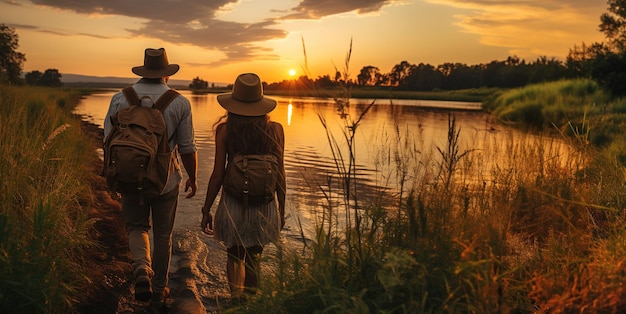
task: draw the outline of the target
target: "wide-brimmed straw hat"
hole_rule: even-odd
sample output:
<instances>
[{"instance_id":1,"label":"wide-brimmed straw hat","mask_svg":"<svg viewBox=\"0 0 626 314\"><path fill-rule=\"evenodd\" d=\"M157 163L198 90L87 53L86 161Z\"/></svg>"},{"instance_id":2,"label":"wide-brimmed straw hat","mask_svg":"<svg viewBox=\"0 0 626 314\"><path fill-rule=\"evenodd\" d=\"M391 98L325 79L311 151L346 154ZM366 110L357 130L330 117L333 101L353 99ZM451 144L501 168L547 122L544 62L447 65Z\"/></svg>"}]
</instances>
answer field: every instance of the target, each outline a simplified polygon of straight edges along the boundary
<instances>
[{"instance_id":1,"label":"wide-brimmed straw hat","mask_svg":"<svg viewBox=\"0 0 626 314\"><path fill-rule=\"evenodd\" d=\"M277 103L274 99L268 98L263 95L263 88L260 78L255 73L245 73L238 76L233 86L232 92L230 93L219 94L217 97L218 103L229 112L239 115L246 116L262 116L272 111L276 107Z\"/></svg>"},{"instance_id":2,"label":"wide-brimmed straw hat","mask_svg":"<svg viewBox=\"0 0 626 314\"><path fill-rule=\"evenodd\" d=\"M144 65L140 66L136 66L132 68L132 72L139 76L146 78L160 78L170 76L178 72L179 68L179 64L169 64L166 52L164 48L155 49L151 48L146 48L144 56Z\"/></svg>"}]
</instances>

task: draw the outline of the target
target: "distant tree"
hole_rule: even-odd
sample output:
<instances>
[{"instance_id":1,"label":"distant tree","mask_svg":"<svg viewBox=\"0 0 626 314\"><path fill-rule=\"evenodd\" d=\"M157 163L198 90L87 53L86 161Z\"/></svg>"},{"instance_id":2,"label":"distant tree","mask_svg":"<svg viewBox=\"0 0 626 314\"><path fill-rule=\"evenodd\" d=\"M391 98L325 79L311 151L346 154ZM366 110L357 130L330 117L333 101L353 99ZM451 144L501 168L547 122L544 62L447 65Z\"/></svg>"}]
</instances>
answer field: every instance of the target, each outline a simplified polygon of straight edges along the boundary
<instances>
[{"instance_id":1,"label":"distant tree","mask_svg":"<svg viewBox=\"0 0 626 314\"><path fill-rule=\"evenodd\" d=\"M478 88L482 86L483 68L481 65L476 65L470 66L460 63L445 63L438 66L437 70L443 75L441 88L445 90L452 90L472 88Z\"/></svg>"},{"instance_id":2,"label":"distant tree","mask_svg":"<svg viewBox=\"0 0 626 314\"><path fill-rule=\"evenodd\" d=\"M25 78L26 84L31 85L38 85L40 80L42 76L42 74L40 71L36 70L34 71L32 71L25 74Z\"/></svg>"},{"instance_id":3,"label":"distant tree","mask_svg":"<svg viewBox=\"0 0 626 314\"><path fill-rule=\"evenodd\" d=\"M360 72L357 76L357 81L358 85L363 86L380 86L381 82L382 75L378 67L370 66L364 66L360 71Z\"/></svg>"},{"instance_id":4,"label":"distant tree","mask_svg":"<svg viewBox=\"0 0 626 314\"><path fill-rule=\"evenodd\" d=\"M614 96L626 96L626 87L623 86L626 79L626 0L607 0L608 12L602 14L600 18L601 22L599 29L605 36L608 43L607 45L598 44L592 47L589 52L593 54L590 64L591 76L596 82L610 91Z\"/></svg>"},{"instance_id":5,"label":"distant tree","mask_svg":"<svg viewBox=\"0 0 626 314\"><path fill-rule=\"evenodd\" d=\"M574 47L570 49L566 59L566 66L569 76L574 77L583 77L587 78L591 77L592 68L591 67L594 59L599 55L608 53L610 50L607 46L601 43L594 43L590 45L586 44L583 42L580 47L575 45Z\"/></svg>"},{"instance_id":6,"label":"distant tree","mask_svg":"<svg viewBox=\"0 0 626 314\"><path fill-rule=\"evenodd\" d=\"M541 56L533 63L528 66L529 76L527 83L534 83L554 81L561 79L567 76L567 70L564 64L560 61L554 58L549 58L546 56Z\"/></svg>"},{"instance_id":7,"label":"distant tree","mask_svg":"<svg viewBox=\"0 0 626 314\"><path fill-rule=\"evenodd\" d=\"M38 83L38 85L44 86L57 87L61 86L62 85L61 78L62 76L57 69L47 69L43 74L40 79Z\"/></svg>"},{"instance_id":8,"label":"distant tree","mask_svg":"<svg viewBox=\"0 0 626 314\"><path fill-rule=\"evenodd\" d=\"M513 56L514 57L509 56L506 61L493 61L486 65L484 71L484 85L488 87L501 87L510 88L523 86L527 84L529 76L528 66L525 61Z\"/></svg>"},{"instance_id":9,"label":"distant tree","mask_svg":"<svg viewBox=\"0 0 626 314\"><path fill-rule=\"evenodd\" d=\"M406 77L404 81L405 87L410 90L423 91L430 91L441 88L442 80L443 75L433 66L429 64L420 63L419 65L415 66L409 68L409 73Z\"/></svg>"},{"instance_id":10,"label":"distant tree","mask_svg":"<svg viewBox=\"0 0 626 314\"><path fill-rule=\"evenodd\" d=\"M309 78L308 76L304 75L302 76L300 76L295 82L296 86L299 88L313 89L315 84L314 85L314 81Z\"/></svg>"},{"instance_id":11,"label":"distant tree","mask_svg":"<svg viewBox=\"0 0 626 314\"><path fill-rule=\"evenodd\" d=\"M598 55L592 62L591 70L592 77L598 84L606 88L615 96L621 97L626 96L626 87L623 82L626 82L626 51L617 53L609 52Z\"/></svg>"},{"instance_id":12,"label":"distant tree","mask_svg":"<svg viewBox=\"0 0 626 314\"><path fill-rule=\"evenodd\" d=\"M334 80L336 83L340 83L342 80L342 75L340 71L336 71L335 73Z\"/></svg>"},{"instance_id":13,"label":"distant tree","mask_svg":"<svg viewBox=\"0 0 626 314\"><path fill-rule=\"evenodd\" d=\"M389 74L389 78L391 86L406 87L406 79L409 75L412 67L416 66L406 61L402 61L402 62L394 66Z\"/></svg>"},{"instance_id":14,"label":"distant tree","mask_svg":"<svg viewBox=\"0 0 626 314\"><path fill-rule=\"evenodd\" d=\"M331 79L329 75L325 75L323 76L319 76L315 81L315 85L320 88L328 88L336 86L335 82Z\"/></svg>"},{"instance_id":15,"label":"distant tree","mask_svg":"<svg viewBox=\"0 0 626 314\"><path fill-rule=\"evenodd\" d=\"M197 77L193 79L191 84L189 84L189 88L192 89L207 89L208 87L208 82L203 80L199 77Z\"/></svg>"},{"instance_id":16,"label":"distant tree","mask_svg":"<svg viewBox=\"0 0 626 314\"><path fill-rule=\"evenodd\" d=\"M619 52L624 51L626 47L626 0L607 0L608 8L608 12L602 14L600 18L601 22L599 26L599 30L604 33L611 47Z\"/></svg>"},{"instance_id":17,"label":"distant tree","mask_svg":"<svg viewBox=\"0 0 626 314\"><path fill-rule=\"evenodd\" d=\"M4 24L0 24L0 83L17 84L21 82L22 64L26 59L24 53L17 52L18 46L19 48L18 37L13 28L9 27Z\"/></svg>"},{"instance_id":18,"label":"distant tree","mask_svg":"<svg viewBox=\"0 0 626 314\"><path fill-rule=\"evenodd\" d=\"M504 81L504 78L502 69L506 66L504 62L496 60L494 60L489 63L485 65L484 74L484 82L485 86L490 87L495 87L499 86L498 84Z\"/></svg>"}]
</instances>

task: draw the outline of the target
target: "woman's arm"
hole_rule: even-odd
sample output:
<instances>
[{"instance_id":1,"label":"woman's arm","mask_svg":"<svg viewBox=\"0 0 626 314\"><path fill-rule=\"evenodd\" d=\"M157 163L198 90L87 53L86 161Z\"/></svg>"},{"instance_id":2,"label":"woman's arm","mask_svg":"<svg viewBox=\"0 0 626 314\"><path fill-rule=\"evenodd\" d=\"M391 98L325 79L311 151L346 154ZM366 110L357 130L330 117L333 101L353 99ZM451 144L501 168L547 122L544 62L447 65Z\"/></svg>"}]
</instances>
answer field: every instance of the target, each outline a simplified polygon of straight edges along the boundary
<instances>
[{"instance_id":1,"label":"woman's arm","mask_svg":"<svg viewBox=\"0 0 626 314\"><path fill-rule=\"evenodd\" d=\"M275 130L276 138L279 150L279 154L278 158L279 168L280 172L278 178L277 196L279 205L279 210L281 218L281 228L284 227L285 221L285 210L286 188L286 179L284 165L284 131L282 125L278 123L274 123L275 125Z\"/></svg>"},{"instance_id":2,"label":"woman's arm","mask_svg":"<svg viewBox=\"0 0 626 314\"><path fill-rule=\"evenodd\" d=\"M204 206L202 208L203 220L202 218L201 226L202 230L206 233L212 234L212 217L210 213L211 208L222 186L225 173L226 159L227 154L226 147L226 124L224 123L216 127L215 144L215 154L213 170L209 180Z\"/></svg>"}]
</instances>

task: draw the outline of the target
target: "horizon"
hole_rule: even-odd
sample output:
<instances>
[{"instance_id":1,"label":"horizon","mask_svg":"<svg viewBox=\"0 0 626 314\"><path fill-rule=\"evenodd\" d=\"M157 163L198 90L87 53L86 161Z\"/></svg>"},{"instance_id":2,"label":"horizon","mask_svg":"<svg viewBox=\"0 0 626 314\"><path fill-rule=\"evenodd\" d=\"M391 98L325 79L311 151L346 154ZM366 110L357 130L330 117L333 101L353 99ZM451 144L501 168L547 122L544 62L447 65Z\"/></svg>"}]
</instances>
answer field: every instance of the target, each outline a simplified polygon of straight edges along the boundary
<instances>
[{"instance_id":1,"label":"horizon","mask_svg":"<svg viewBox=\"0 0 626 314\"><path fill-rule=\"evenodd\" d=\"M349 70L354 78L364 66L374 66L385 74L402 61L435 65L447 63L482 64L514 56L531 62L542 56L563 61L572 47L601 41L605 38L598 30L600 15L607 11L607 3L597 0L548 0L544 1L524 0L512 2L504 0L349 0L336 2L301 0L282 0L267 2L256 0L185 1L185 5L174 5L180 1L151 3L153 10L144 10L142 2L104 3L97 1L12 0L0 2L0 18L4 24L15 29L19 39L18 51L25 54L24 72L54 68L61 73L107 77L132 77L131 68L142 63L144 48L166 47L170 63L180 64L181 70L172 79L190 81L197 76L208 82L233 82L238 73L255 72L266 82L276 82L304 75L313 78L345 70L345 60L352 42Z\"/></svg>"}]
</instances>

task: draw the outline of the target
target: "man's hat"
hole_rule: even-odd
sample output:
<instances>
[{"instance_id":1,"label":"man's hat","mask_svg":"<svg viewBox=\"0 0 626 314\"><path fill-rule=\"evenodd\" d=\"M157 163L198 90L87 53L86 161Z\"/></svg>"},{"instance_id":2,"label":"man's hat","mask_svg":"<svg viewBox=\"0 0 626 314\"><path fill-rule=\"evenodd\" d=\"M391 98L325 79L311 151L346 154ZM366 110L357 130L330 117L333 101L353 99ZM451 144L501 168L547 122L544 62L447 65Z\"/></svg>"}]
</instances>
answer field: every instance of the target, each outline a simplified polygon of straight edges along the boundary
<instances>
[{"instance_id":1,"label":"man's hat","mask_svg":"<svg viewBox=\"0 0 626 314\"><path fill-rule=\"evenodd\" d=\"M169 64L166 52L164 48L155 49L151 48L145 49L144 61L144 65L140 66L136 66L132 68L132 72L139 76L146 78L160 78L170 76L178 72L179 68L179 64Z\"/></svg>"},{"instance_id":2,"label":"man's hat","mask_svg":"<svg viewBox=\"0 0 626 314\"><path fill-rule=\"evenodd\" d=\"M255 73L245 73L238 76L233 86L232 92L230 93L218 94L217 99L220 105L229 112L239 115L246 116L262 116L270 112L276 107L277 103L274 99L268 98L263 95L263 89L260 78Z\"/></svg>"}]
</instances>

